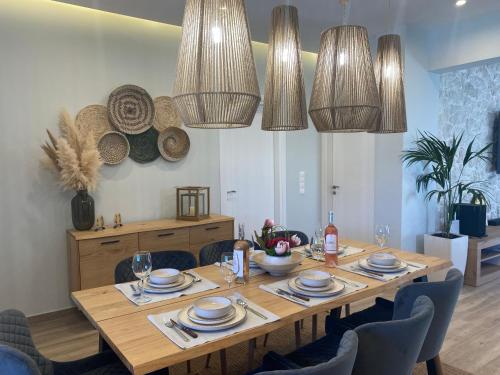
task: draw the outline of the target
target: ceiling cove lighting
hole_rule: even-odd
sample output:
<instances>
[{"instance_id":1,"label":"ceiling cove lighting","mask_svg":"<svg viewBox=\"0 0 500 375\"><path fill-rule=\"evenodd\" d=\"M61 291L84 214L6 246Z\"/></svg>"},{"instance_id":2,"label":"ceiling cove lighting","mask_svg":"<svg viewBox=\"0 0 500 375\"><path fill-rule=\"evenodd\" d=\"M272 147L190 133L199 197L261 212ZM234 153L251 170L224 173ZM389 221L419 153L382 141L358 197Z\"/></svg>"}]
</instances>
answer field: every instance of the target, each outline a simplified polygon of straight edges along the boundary
<instances>
[{"instance_id":1,"label":"ceiling cove lighting","mask_svg":"<svg viewBox=\"0 0 500 375\"><path fill-rule=\"evenodd\" d=\"M404 86L403 78L404 72L401 51L401 41L399 35L390 34L382 36L378 39L377 57L374 66L376 81L379 92L381 104L381 114L376 123L376 127L373 133L401 133L407 131L407 125Z\"/></svg>"},{"instance_id":2,"label":"ceiling cove lighting","mask_svg":"<svg viewBox=\"0 0 500 375\"><path fill-rule=\"evenodd\" d=\"M467 0L457 0L455 4L457 7L461 7L467 4Z\"/></svg>"},{"instance_id":3,"label":"ceiling cove lighting","mask_svg":"<svg viewBox=\"0 0 500 375\"><path fill-rule=\"evenodd\" d=\"M264 99L264 105L262 121L262 129L272 131L285 131L306 129L308 126L302 62L298 20L298 12L296 7L285 5L274 7L272 12L267 61L266 80Z\"/></svg>"},{"instance_id":4,"label":"ceiling cove lighting","mask_svg":"<svg viewBox=\"0 0 500 375\"><path fill-rule=\"evenodd\" d=\"M380 114L380 102L373 67L366 28L361 26L343 25L328 29L321 34L320 47L310 102L309 113L318 132L324 133L333 132L357 132L374 130L376 122Z\"/></svg>"},{"instance_id":5,"label":"ceiling cove lighting","mask_svg":"<svg viewBox=\"0 0 500 375\"><path fill-rule=\"evenodd\" d=\"M260 96L250 37L244 0L187 0L184 14L182 34L177 63L177 69L173 92L173 99L185 125L194 128L238 128L250 126L260 102Z\"/></svg>"}]
</instances>

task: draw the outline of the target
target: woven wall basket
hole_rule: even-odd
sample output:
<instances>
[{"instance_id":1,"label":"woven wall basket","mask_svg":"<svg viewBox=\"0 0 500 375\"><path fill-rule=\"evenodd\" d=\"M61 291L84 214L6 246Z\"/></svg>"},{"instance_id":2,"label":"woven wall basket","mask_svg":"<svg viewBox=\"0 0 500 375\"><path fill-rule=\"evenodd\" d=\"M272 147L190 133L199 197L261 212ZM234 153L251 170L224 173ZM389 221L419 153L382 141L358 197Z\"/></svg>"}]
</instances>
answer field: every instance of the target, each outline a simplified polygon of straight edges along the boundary
<instances>
[{"instance_id":1,"label":"woven wall basket","mask_svg":"<svg viewBox=\"0 0 500 375\"><path fill-rule=\"evenodd\" d=\"M129 154L130 150L130 146L126 136L119 132L115 131L111 131L104 134L100 139L98 143L98 150L100 154L101 158L105 164L111 165L115 165L119 164L125 160Z\"/></svg>"},{"instance_id":2,"label":"woven wall basket","mask_svg":"<svg viewBox=\"0 0 500 375\"><path fill-rule=\"evenodd\" d=\"M142 88L134 85L124 85L114 90L110 95L108 101L108 109L109 119L116 128L126 134L140 134L152 127L153 121L155 116L154 105L153 101L149 94Z\"/></svg>"},{"instance_id":3,"label":"woven wall basket","mask_svg":"<svg viewBox=\"0 0 500 375\"><path fill-rule=\"evenodd\" d=\"M130 150L129 157L135 161L139 163L146 163L151 162L157 159L160 155L157 144L158 140L158 131L152 127L143 133L135 135L126 135L127 138L130 144Z\"/></svg>"},{"instance_id":4,"label":"woven wall basket","mask_svg":"<svg viewBox=\"0 0 500 375\"><path fill-rule=\"evenodd\" d=\"M100 105L90 105L85 107L79 111L76 117L75 123L78 128L83 132L92 130L96 141L97 143L105 133L114 130L111 124L108 119L108 112L106 106Z\"/></svg>"},{"instance_id":5,"label":"woven wall basket","mask_svg":"<svg viewBox=\"0 0 500 375\"><path fill-rule=\"evenodd\" d=\"M173 162L178 161L182 159L188 154L190 147L190 140L188 134L184 130L175 127L171 127L161 132L158 138L158 148L162 157L168 161Z\"/></svg>"},{"instance_id":6,"label":"woven wall basket","mask_svg":"<svg viewBox=\"0 0 500 375\"><path fill-rule=\"evenodd\" d=\"M172 98L167 96L161 96L154 99L155 115L153 126L160 132L170 127L181 127L182 124L181 119L177 111L173 102Z\"/></svg>"}]
</instances>

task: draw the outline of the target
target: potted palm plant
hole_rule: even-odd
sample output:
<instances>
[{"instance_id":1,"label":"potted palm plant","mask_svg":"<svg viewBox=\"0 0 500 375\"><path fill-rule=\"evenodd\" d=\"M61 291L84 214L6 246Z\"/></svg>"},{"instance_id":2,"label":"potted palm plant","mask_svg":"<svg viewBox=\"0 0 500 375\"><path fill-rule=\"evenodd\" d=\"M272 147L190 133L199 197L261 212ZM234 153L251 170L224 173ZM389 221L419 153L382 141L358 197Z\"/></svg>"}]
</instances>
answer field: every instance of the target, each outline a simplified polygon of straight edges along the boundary
<instances>
[{"instance_id":1,"label":"potted palm plant","mask_svg":"<svg viewBox=\"0 0 500 375\"><path fill-rule=\"evenodd\" d=\"M464 177L466 169L472 167L471 163L475 161L484 162L489 160L488 153L491 143L475 151L475 138L470 142L465 149L462 160L458 160L459 150L462 150L463 133L458 136L453 136L452 140L448 143L427 132L420 132L414 143L413 148L403 151L402 160L408 167L419 163L422 167L422 173L417 176L416 181L417 192L426 191L425 200L436 199L437 203L442 205L443 226L440 232L424 235L424 250L426 254L450 259L456 268L464 272L467 258L468 236L451 233L452 223L457 212L457 208L468 195L487 203L488 192L483 188L487 181L468 180Z\"/></svg>"}]
</instances>

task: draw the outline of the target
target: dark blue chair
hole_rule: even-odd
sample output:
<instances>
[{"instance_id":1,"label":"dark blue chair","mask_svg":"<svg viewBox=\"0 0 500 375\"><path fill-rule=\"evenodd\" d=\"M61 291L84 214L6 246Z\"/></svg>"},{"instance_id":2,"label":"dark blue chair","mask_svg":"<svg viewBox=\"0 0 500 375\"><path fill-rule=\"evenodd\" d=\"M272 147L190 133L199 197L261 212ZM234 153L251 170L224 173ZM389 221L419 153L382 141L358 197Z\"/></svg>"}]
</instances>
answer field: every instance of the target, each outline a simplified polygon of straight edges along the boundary
<instances>
[{"instance_id":1,"label":"dark blue chair","mask_svg":"<svg viewBox=\"0 0 500 375\"><path fill-rule=\"evenodd\" d=\"M65 362L60 362L52 361L43 356L37 349L33 342L27 319L22 312L15 310L6 310L0 313L0 374L5 375L75 375L125 375L130 373L112 351L106 351L80 360Z\"/></svg>"},{"instance_id":2,"label":"dark blue chair","mask_svg":"<svg viewBox=\"0 0 500 375\"><path fill-rule=\"evenodd\" d=\"M165 268L174 268L182 271L194 268L197 266L196 259L192 253L186 251L176 250L169 250L165 251L151 252L152 262L152 268L153 270ZM137 280L132 270L132 257L123 260L115 267L115 283L123 283Z\"/></svg>"},{"instance_id":3,"label":"dark blue chair","mask_svg":"<svg viewBox=\"0 0 500 375\"><path fill-rule=\"evenodd\" d=\"M234 245L237 240L223 240L206 245L201 248L199 255L199 260L200 266L204 266L213 264L220 261L222 253L227 252L232 252L234 249ZM250 247L252 246L251 241L247 241Z\"/></svg>"},{"instance_id":4,"label":"dark blue chair","mask_svg":"<svg viewBox=\"0 0 500 375\"><path fill-rule=\"evenodd\" d=\"M374 306L341 319L331 316L327 317L325 324L325 329L327 333L341 334L345 331L369 322L385 321L398 318L407 315L417 297L423 295L427 296L434 302L435 313L428 333L418 358L417 362L426 362L429 375L441 374L442 370L439 358L439 354L447 332L463 283L463 275L458 269L451 269L443 282L419 282L407 285L397 292L394 302L381 298L377 298Z\"/></svg>"},{"instance_id":5,"label":"dark blue chair","mask_svg":"<svg viewBox=\"0 0 500 375\"><path fill-rule=\"evenodd\" d=\"M310 367L303 368L284 357L274 352L269 352L266 356L265 360L269 367L274 366L274 368L269 368L264 372L257 372L258 375L346 375L350 375L352 372L358 348L358 335L353 331L347 331L343 336L338 346L337 352L335 356L326 362Z\"/></svg>"},{"instance_id":6,"label":"dark blue chair","mask_svg":"<svg viewBox=\"0 0 500 375\"><path fill-rule=\"evenodd\" d=\"M290 237L296 234L301 241L301 246L304 245L308 244L309 242L308 236L304 233L300 231L293 230L289 230L287 231L278 231L274 232L274 236L277 237L284 237L288 234L289 238ZM255 249L260 249L260 247L256 242L255 245Z\"/></svg>"},{"instance_id":7,"label":"dark blue chair","mask_svg":"<svg viewBox=\"0 0 500 375\"><path fill-rule=\"evenodd\" d=\"M357 375L411 375L414 368L432 319L434 310L432 301L427 296L420 296L416 300L409 315L396 320L364 324L354 329L358 336L358 349L352 374ZM327 362L333 358L338 351L342 336L334 334L327 335L285 356L282 363L292 362L296 367L305 368ZM263 369L274 368L278 355L274 354L271 356L264 356Z\"/></svg>"}]
</instances>

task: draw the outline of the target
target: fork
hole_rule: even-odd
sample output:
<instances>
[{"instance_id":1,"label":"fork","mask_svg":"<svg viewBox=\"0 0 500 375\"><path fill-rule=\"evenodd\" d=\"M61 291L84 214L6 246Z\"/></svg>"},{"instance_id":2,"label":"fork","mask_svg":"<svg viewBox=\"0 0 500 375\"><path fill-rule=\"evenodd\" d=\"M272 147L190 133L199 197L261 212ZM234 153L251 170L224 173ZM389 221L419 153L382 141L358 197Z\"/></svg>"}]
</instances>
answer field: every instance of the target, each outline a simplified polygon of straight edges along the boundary
<instances>
[{"instance_id":1,"label":"fork","mask_svg":"<svg viewBox=\"0 0 500 375\"><path fill-rule=\"evenodd\" d=\"M188 337L176 326L170 321L165 318L164 317L164 322L165 326L174 330L184 342L188 342L190 341Z\"/></svg>"}]
</instances>

